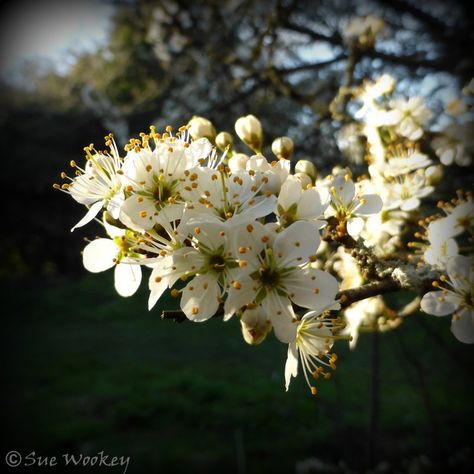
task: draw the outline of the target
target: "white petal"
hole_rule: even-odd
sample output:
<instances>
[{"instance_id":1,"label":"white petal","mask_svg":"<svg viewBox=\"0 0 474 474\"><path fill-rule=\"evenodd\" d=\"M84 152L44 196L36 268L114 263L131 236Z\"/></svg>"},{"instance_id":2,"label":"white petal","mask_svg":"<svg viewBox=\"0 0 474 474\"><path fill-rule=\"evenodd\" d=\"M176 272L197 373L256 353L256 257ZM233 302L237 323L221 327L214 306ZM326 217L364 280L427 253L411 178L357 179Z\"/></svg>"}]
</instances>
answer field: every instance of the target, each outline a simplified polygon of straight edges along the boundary
<instances>
[{"instance_id":1,"label":"white petal","mask_svg":"<svg viewBox=\"0 0 474 474\"><path fill-rule=\"evenodd\" d=\"M140 232L147 230L154 226L155 222L155 218L156 208L153 200L137 195L133 195L127 198L122 206L120 214L120 219L125 224L131 226L133 230L136 230Z\"/></svg>"},{"instance_id":2,"label":"white petal","mask_svg":"<svg viewBox=\"0 0 474 474\"><path fill-rule=\"evenodd\" d=\"M209 249L216 250L225 244L226 240L225 233L225 227L223 223L219 221L212 221L206 222L193 219L181 226L180 227L180 232L185 232L195 237L199 242L199 243L204 245Z\"/></svg>"},{"instance_id":3,"label":"white petal","mask_svg":"<svg viewBox=\"0 0 474 474\"><path fill-rule=\"evenodd\" d=\"M460 255L453 258L449 259L447 263L447 271L454 286L457 288L470 292L470 287L473 283L471 278L471 274L474 270L473 269L474 260L472 258Z\"/></svg>"},{"instance_id":4,"label":"white petal","mask_svg":"<svg viewBox=\"0 0 474 474\"><path fill-rule=\"evenodd\" d=\"M246 305L252 303L255 299L257 292L256 293L255 281L247 277L237 278L238 284L231 284L228 290L228 294L224 306L224 320L227 321L239 310Z\"/></svg>"},{"instance_id":5,"label":"white petal","mask_svg":"<svg viewBox=\"0 0 474 474\"><path fill-rule=\"evenodd\" d=\"M461 342L465 343L470 344L474 343L474 310L466 310L460 313L452 319L451 330L456 338Z\"/></svg>"},{"instance_id":6,"label":"white petal","mask_svg":"<svg viewBox=\"0 0 474 474\"><path fill-rule=\"evenodd\" d=\"M357 238L364 226L364 221L363 219L359 217L354 217L356 218L352 218L347 221L347 230L349 234L350 235L355 238Z\"/></svg>"},{"instance_id":7,"label":"white petal","mask_svg":"<svg viewBox=\"0 0 474 474\"><path fill-rule=\"evenodd\" d=\"M420 200L415 197L413 197L406 200L402 201L400 208L402 211L406 211L407 212L418 208L420 204Z\"/></svg>"},{"instance_id":8,"label":"white petal","mask_svg":"<svg viewBox=\"0 0 474 474\"><path fill-rule=\"evenodd\" d=\"M258 268L259 264L258 254L262 251L265 246L264 241L270 242L271 238L272 232L259 222L256 221L249 224L233 227L227 231L227 239L228 245L235 258L246 260L248 265L254 269Z\"/></svg>"},{"instance_id":9,"label":"white petal","mask_svg":"<svg viewBox=\"0 0 474 474\"><path fill-rule=\"evenodd\" d=\"M192 142L187 150L188 158L189 159L188 166L189 168L198 165L198 160L207 158L212 150L212 145L207 138L201 138Z\"/></svg>"},{"instance_id":10,"label":"white petal","mask_svg":"<svg viewBox=\"0 0 474 474\"><path fill-rule=\"evenodd\" d=\"M289 344L288 349L287 358L285 366L285 385L286 391L288 391L290 382L292 377L296 377L298 370L298 356L297 347L295 342Z\"/></svg>"},{"instance_id":11,"label":"white petal","mask_svg":"<svg viewBox=\"0 0 474 474\"><path fill-rule=\"evenodd\" d=\"M119 250L113 240L102 238L91 241L84 249L83 254L83 263L85 268L89 271L95 273L101 272L113 267Z\"/></svg>"},{"instance_id":12,"label":"white petal","mask_svg":"<svg viewBox=\"0 0 474 474\"><path fill-rule=\"evenodd\" d=\"M98 201L91 205L91 206L86 214L71 230L71 232L75 230L77 228L81 227L85 225L94 219L103 207L103 201Z\"/></svg>"},{"instance_id":13,"label":"white petal","mask_svg":"<svg viewBox=\"0 0 474 474\"><path fill-rule=\"evenodd\" d=\"M256 204L248 207L243 213L235 215L231 220L235 218L239 218L241 216L246 218L247 220L256 219L267 216L267 215L275 212L277 205L277 200L276 196L272 195L259 200L256 200Z\"/></svg>"},{"instance_id":14,"label":"white petal","mask_svg":"<svg viewBox=\"0 0 474 474\"><path fill-rule=\"evenodd\" d=\"M216 312L219 306L220 288L218 284L217 279L214 275L205 274L197 276L190 281L182 291L181 306L182 310L190 320L197 322L205 321L212 317Z\"/></svg>"},{"instance_id":15,"label":"white petal","mask_svg":"<svg viewBox=\"0 0 474 474\"><path fill-rule=\"evenodd\" d=\"M295 341L297 329L297 325L291 302L287 297L280 296L276 292L270 291L261 303L262 307L272 323L276 337L283 343L289 343Z\"/></svg>"},{"instance_id":16,"label":"white petal","mask_svg":"<svg viewBox=\"0 0 474 474\"><path fill-rule=\"evenodd\" d=\"M437 316L445 316L452 313L456 310L459 305L459 300L449 296L455 296L439 291L433 291L425 294L422 299L420 303L421 309L425 312L432 315Z\"/></svg>"},{"instance_id":17,"label":"white petal","mask_svg":"<svg viewBox=\"0 0 474 474\"><path fill-rule=\"evenodd\" d=\"M150 276L149 281L149 285L150 293L148 301L148 310L151 310L168 287L168 281L166 278L162 278L159 274L160 270L155 268Z\"/></svg>"},{"instance_id":18,"label":"white petal","mask_svg":"<svg viewBox=\"0 0 474 474\"><path fill-rule=\"evenodd\" d=\"M351 179L345 180L345 177L340 180L342 181L336 189L338 195L346 206L350 204L354 198L355 194L355 185Z\"/></svg>"},{"instance_id":19,"label":"white petal","mask_svg":"<svg viewBox=\"0 0 474 474\"><path fill-rule=\"evenodd\" d=\"M307 262L310 256L315 255L321 241L318 229L313 223L306 221L297 221L278 234L275 239L273 247L275 256L281 266L299 265Z\"/></svg>"},{"instance_id":20,"label":"white petal","mask_svg":"<svg viewBox=\"0 0 474 474\"><path fill-rule=\"evenodd\" d=\"M366 194L360 197L362 201L362 198L365 202L357 208L356 213L358 215L366 216L380 212L383 206L382 200L379 195L373 194Z\"/></svg>"},{"instance_id":21,"label":"white petal","mask_svg":"<svg viewBox=\"0 0 474 474\"><path fill-rule=\"evenodd\" d=\"M114 274L114 280L115 288L118 294L123 297L128 297L133 295L137 290L140 284L142 274L140 265L136 264L126 263L121 263L116 266Z\"/></svg>"},{"instance_id":22,"label":"white petal","mask_svg":"<svg viewBox=\"0 0 474 474\"><path fill-rule=\"evenodd\" d=\"M108 235L112 238L124 236L126 232L126 229L122 229L117 227L110 224L105 220L104 219L103 224L105 229Z\"/></svg>"},{"instance_id":23,"label":"white petal","mask_svg":"<svg viewBox=\"0 0 474 474\"><path fill-rule=\"evenodd\" d=\"M299 306L312 309L319 314L329 306L335 302L335 297L339 289L338 281L330 274L321 270L312 268L305 268L307 269L294 271L289 278L285 279L285 288L293 302Z\"/></svg>"},{"instance_id":24,"label":"white petal","mask_svg":"<svg viewBox=\"0 0 474 474\"><path fill-rule=\"evenodd\" d=\"M280 192L278 198L278 203L284 210L288 210L291 206L299 201L300 196L302 192L301 185L300 181L292 176L289 176L287 180L282 184Z\"/></svg>"},{"instance_id":25,"label":"white petal","mask_svg":"<svg viewBox=\"0 0 474 474\"><path fill-rule=\"evenodd\" d=\"M314 187L303 191L297 207L297 216L301 219L314 219L320 217L328 206L329 202L323 205L321 201L320 193Z\"/></svg>"},{"instance_id":26,"label":"white petal","mask_svg":"<svg viewBox=\"0 0 474 474\"><path fill-rule=\"evenodd\" d=\"M169 225L170 222L176 221L182 218L184 210L184 204L169 204L162 208L159 212L155 219L156 223L163 226Z\"/></svg>"}]
</instances>

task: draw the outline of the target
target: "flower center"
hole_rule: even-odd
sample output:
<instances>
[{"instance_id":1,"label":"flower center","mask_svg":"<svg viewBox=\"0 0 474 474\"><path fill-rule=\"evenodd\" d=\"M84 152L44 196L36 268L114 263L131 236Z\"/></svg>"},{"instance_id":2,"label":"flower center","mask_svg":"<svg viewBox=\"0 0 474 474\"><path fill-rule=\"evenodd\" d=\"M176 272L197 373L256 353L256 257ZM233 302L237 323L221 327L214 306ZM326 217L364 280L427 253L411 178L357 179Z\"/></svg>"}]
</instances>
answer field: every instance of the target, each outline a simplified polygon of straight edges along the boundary
<instances>
[{"instance_id":1,"label":"flower center","mask_svg":"<svg viewBox=\"0 0 474 474\"><path fill-rule=\"evenodd\" d=\"M159 182L153 191L152 195L156 202L155 204L158 210L173 196L174 185L171 183Z\"/></svg>"},{"instance_id":2,"label":"flower center","mask_svg":"<svg viewBox=\"0 0 474 474\"><path fill-rule=\"evenodd\" d=\"M263 286L267 288L273 288L277 287L280 281L280 274L277 269L272 268L268 267L263 267L260 271L259 279Z\"/></svg>"},{"instance_id":3,"label":"flower center","mask_svg":"<svg viewBox=\"0 0 474 474\"><path fill-rule=\"evenodd\" d=\"M214 271L218 272L222 272L225 268L226 264L226 261L225 257L221 254L213 254L208 257L208 264Z\"/></svg>"}]
</instances>

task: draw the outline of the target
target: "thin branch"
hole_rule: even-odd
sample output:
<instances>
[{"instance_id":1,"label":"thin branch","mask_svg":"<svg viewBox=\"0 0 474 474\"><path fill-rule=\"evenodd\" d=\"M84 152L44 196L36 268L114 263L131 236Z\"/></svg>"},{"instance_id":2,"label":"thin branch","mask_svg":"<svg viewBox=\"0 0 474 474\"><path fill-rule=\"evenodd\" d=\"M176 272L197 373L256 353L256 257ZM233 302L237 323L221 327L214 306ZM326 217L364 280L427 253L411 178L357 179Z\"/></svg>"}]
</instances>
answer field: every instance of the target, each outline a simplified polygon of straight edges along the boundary
<instances>
[{"instance_id":1,"label":"thin branch","mask_svg":"<svg viewBox=\"0 0 474 474\"><path fill-rule=\"evenodd\" d=\"M329 60L315 63L310 63L302 64L297 66L286 68L275 68L276 72L283 75L295 73L308 70L318 70L330 65L341 61L347 59L347 54L341 54Z\"/></svg>"},{"instance_id":2,"label":"thin branch","mask_svg":"<svg viewBox=\"0 0 474 474\"><path fill-rule=\"evenodd\" d=\"M413 69L423 68L432 69L438 71L442 71L453 72L456 68L463 67L471 70L472 66L471 63L463 65L459 65L459 57L455 55L447 56L440 58L430 60L418 53L410 55L395 55L377 50L373 49L367 49L360 52L361 56L368 57L374 59L381 59L390 63L404 66ZM338 32L331 35L324 35L306 26L297 24L287 20L282 26L285 29L307 35L314 40L326 42L335 46L345 47L344 39Z\"/></svg>"},{"instance_id":3,"label":"thin branch","mask_svg":"<svg viewBox=\"0 0 474 474\"><path fill-rule=\"evenodd\" d=\"M360 287L351 289L343 290L337 293L336 298L340 301L341 309L344 309L356 302L372 297L395 291L399 291L405 289L399 282L392 278L388 277L385 280L360 286ZM182 322L187 321L187 317L181 310L177 309L178 310L164 310L161 315L162 320L163 319L171 320L175 322ZM223 306L221 305L216 313L213 317L219 317L223 315ZM426 288L428 288L433 280L430 279L426 281Z\"/></svg>"},{"instance_id":4,"label":"thin branch","mask_svg":"<svg viewBox=\"0 0 474 474\"><path fill-rule=\"evenodd\" d=\"M349 306L354 303L368 298L387 293L400 290L401 286L398 282L388 277L387 279L379 282L371 283L356 288L339 291L335 298L339 299L341 305L341 309L347 308Z\"/></svg>"}]
</instances>

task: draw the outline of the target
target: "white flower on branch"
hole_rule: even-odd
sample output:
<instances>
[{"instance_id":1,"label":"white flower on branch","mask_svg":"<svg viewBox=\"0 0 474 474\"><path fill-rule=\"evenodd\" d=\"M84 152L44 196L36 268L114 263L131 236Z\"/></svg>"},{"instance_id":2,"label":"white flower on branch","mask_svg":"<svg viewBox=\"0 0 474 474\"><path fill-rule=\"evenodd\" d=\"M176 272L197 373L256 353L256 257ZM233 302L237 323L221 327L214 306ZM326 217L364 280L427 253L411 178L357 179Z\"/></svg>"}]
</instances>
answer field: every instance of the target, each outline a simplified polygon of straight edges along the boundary
<instances>
[{"instance_id":1,"label":"white flower on branch","mask_svg":"<svg viewBox=\"0 0 474 474\"><path fill-rule=\"evenodd\" d=\"M393 126L398 134L413 141L419 140L424 133L424 127L433 115L431 111L425 105L423 101L420 97L412 97L406 100L404 99L396 99L391 102L391 109L385 113L383 121L380 125Z\"/></svg>"},{"instance_id":2,"label":"white flower on branch","mask_svg":"<svg viewBox=\"0 0 474 474\"><path fill-rule=\"evenodd\" d=\"M114 283L116 291L120 296L127 297L132 296L137 290L141 282L142 274L140 264L141 255L136 252L135 248L138 242L138 236L129 230L119 229L106 224L107 231L112 238L99 238L92 241L83 249L83 263L85 268L92 273L97 273L102 272L114 267Z\"/></svg>"},{"instance_id":3,"label":"white flower on branch","mask_svg":"<svg viewBox=\"0 0 474 474\"><path fill-rule=\"evenodd\" d=\"M340 320L320 317L321 311L310 311L304 315L298 323L295 338L289 344L285 369L285 386L288 391L292 376L296 378L298 371L298 364L300 359L303 370L304 377L313 395L316 395L317 389L312 384L310 379L317 379L320 377L327 379L331 378L331 373L326 369L336 369L337 354L329 353L336 338L338 338L337 333L343 326Z\"/></svg>"},{"instance_id":4,"label":"white flower on branch","mask_svg":"<svg viewBox=\"0 0 474 474\"><path fill-rule=\"evenodd\" d=\"M200 160L205 160L210 156L212 149L210 142L205 138L190 142L186 139L169 137L165 138L154 138L155 148L151 149L148 138L143 144L133 143L125 159L123 166L123 180L127 197L121 208L120 218L122 222L138 231L146 231L155 225L158 214L166 206L179 204L183 201L180 196L183 188L182 182L189 169L198 165Z\"/></svg>"},{"instance_id":5,"label":"white flower on branch","mask_svg":"<svg viewBox=\"0 0 474 474\"><path fill-rule=\"evenodd\" d=\"M371 215L376 214L381 210L383 205L382 200L377 194L363 194L356 191L356 187L354 183L347 174L336 176L332 181L330 186L331 200L331 205L328 210L329 215L333 215L338 219L341 224L346 224L348 233L355 238L360 234L364 225L363 217L367 217Z\"/></svg>"},{"instance_id":6,"label":"white flower on branch","mask_svg":"<svg viewBox=\"0 0 474 474\"><path fill-rule=\"evenodd\" d=\"M469 166L472 162L472 154L474 146L474 122L469 122L462 124L453 124L446 127L441 134L432 140L431 144L442 164L448 166L455 164L459 166Z\"/></svg>"},{"instance_id":7,"label":"white flower on branch","mask_svg":"<svg viewBox=\"0 0 474 474\"><path fill-rule=\"evenodd\" d=\"M474 343L474 261L473 257L458 256L453 258L448 262L447 269L448 275L441 277L441 281L434 284L438 289L438 291L432 291L425 294L421 301L421 306L422 310L429 314L436 316L444 316L452 314L451 330L456 338L462 342L467 343Z\"/></svg>"},{"instance_id":8,"label":"white flower on branch","mask_svg":"<svg viewBox=\"0 0 474 474\"><path fill-rule=\"evenodd\" d=\"M276 214L279 222L282 227L287 227L297 220L306 220L315 223L319 229L324 226L323 213L329 204L330 198L329 194L322 188L323 195L314 187L310 187L306 189L302 189L300 181L293 176L289 176L283 184L278 197Z\"/></svg>"},{"instance_id":9,"label":"white flower on branch","mask_svg":"<svg viewBox=\"0 0 474 474\"><path fill-rule=\"evenodd\" d=\"M92 145L84 148L87 159L86 165L84 169L80 168L74 161L71 161L71 166L76 169L76 177L70 178L64 173L61 174L63 178L69 178L71 182L62 186L61 189L69 194L78 202L88 207L88 213L70 230L72 231L87 224L93 220L104 207L114 218L118 218L119 212L124 199L122 184L120 176L122 164L122 160L119 155L116 145L110 134L106 139L106 143L110 149L110 153L104 152L97 152Z\"/></svg>"},{"instance_id":10,"label":"white flower on branch","mask_svg":"<svg viewBox=\"0 0 474 474\"><path fill-rule=\"evenodd\" d=\"M335 297L338 290L337 280L330 274L320 270L307 267L307 263L313 258L320 244L320 238L317 227L310 222L300 221L294 223L273 238L265 227L257 223L247 226L247 233L240 234L234 244L238 255L240 269L229 282L228 295L224 307L225 319L229 319L232 315L248 305L261 304L263 310L272 324L276 337L283 342L289 342L294 339L296 317L292 303L305 308L321 311L329 306L338 307Z\"/></svg>"}]
</instances>

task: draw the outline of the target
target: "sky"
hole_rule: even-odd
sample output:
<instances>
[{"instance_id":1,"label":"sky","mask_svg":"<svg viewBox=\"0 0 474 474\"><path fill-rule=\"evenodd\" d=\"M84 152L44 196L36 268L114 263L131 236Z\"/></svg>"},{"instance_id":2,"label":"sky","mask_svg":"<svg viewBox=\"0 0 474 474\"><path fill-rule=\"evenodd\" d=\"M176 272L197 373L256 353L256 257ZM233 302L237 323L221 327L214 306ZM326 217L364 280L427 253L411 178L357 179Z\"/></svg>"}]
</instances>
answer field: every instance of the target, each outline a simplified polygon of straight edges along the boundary
<instances>
[{"instance_id":1,"label":"sky","mask_svg":"<svg viewBox=\"0 0 474 474\"><path fill-rule=\"evenodd\" d=\"M104 43L107 37L108 27L114 8L109 0L18 0L6 2L0 9L0 69L2 76L15 75L25 61L42 58L54 62L59 72L65 72L74 60L74 52L89 51Z\"/></svg>"}]
</instances>

